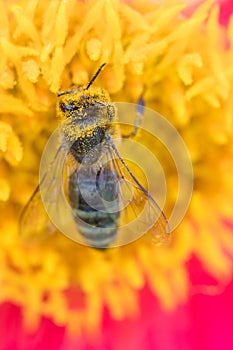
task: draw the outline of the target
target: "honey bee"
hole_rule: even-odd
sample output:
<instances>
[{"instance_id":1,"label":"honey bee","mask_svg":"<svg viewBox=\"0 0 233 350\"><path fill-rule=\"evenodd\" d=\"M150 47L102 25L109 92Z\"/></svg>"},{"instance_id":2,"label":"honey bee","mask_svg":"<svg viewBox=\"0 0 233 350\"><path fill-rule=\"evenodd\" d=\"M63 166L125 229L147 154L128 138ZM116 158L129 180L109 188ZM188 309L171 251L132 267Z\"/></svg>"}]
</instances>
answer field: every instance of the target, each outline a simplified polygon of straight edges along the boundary
<instances>
[{"instance_id":1,"label":"honey bee","mask_svg":"<svg viewBox=\"0 0 233 350\"><path fill-rule=\"evenodd\" d=\"M119 134L119 129L117 125L117 109L111 101L108 93L103 88L91 86L104 67L104 62L87 85L63 92L57 93L57 115L64 121L61 125L61 141L54 157L43 176L40 182L23 211L20 220L20 234L23 241L36 241L47 237L54 232L56 224L56 217L61 218L66 216L65 210L61 209L63 204L67 200L72 219L73 231L69 233L69 225L64 226L63 232L75 241L83 243L97 249L104 249L108 247L124 244L135 240L134 233L136 229L149 231L157 239L156 243L161 244L168 241L170 237L167 220L164 214L149 192L143 186L132 172L126 162L121 156L114 140L114 135ZM121 135L121 139L133 138L137 133L143 113L143 102L141 98L137 108L134 130L128 135ZM58 172L61 167L61 155L66 152L65 161L66 175L63 176L63 184L59 186L54 186ZM53 226L50 219L50 208L54 211ZM66 197L60 196L64 192ZM128 225L129 221L133 226Z\"/></svg>"}]
</instances>

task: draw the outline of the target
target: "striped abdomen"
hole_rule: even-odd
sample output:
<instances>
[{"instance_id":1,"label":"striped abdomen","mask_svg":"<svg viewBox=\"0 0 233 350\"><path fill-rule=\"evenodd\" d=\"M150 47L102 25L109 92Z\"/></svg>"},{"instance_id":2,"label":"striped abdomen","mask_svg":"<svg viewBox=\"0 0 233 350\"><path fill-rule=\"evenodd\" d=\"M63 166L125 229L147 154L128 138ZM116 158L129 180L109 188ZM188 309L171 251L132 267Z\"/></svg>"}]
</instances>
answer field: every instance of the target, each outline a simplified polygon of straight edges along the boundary
<instances>
[{"instance_id":1,"label":"striped abdomen","mask_svg":"<svg viewBox=\"0 0 233 350\"><path fill-rule=\"evenodd\" d=\"M91 168L82 171L81 174L76 171L69 177L69 198L72 209L74 219L80 233L84 238L86 243L96 248L101 248L108 247L113 242L116 237L119 218L120 214L118 210L117 189L117 178L106 166L99 170L97 175L93 173Z\"/></svg>"}]
</instances>

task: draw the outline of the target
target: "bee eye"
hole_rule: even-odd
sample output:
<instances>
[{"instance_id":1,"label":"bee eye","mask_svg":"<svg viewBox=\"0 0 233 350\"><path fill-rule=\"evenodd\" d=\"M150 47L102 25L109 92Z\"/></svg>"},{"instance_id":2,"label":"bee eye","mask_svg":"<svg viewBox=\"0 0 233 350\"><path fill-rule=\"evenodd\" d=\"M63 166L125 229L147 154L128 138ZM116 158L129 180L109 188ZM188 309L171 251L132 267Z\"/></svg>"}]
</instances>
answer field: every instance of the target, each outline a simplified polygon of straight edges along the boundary
<instances>
[{"instance_id":1,"label":"bee eye","mask_svg":"<svg viewBox=\"0 0 233 350\"><path fill-rule=\"evenodd\" d=\"M62 112L66 112L71 110L72 108L72 106L68 105L63 102L61 102L60 101L59 106L62 111Z\"/></svg>"},{"instance_id":2,"label":"bee eye","mask_svg":"<svg viewBox=\"0 0 233 350\"><path fill-rule=\"evenodd\" d=\"M85 99L89 99L91 97L84 95L82 95L81 98Z\"/></svg>"}]
</instances>

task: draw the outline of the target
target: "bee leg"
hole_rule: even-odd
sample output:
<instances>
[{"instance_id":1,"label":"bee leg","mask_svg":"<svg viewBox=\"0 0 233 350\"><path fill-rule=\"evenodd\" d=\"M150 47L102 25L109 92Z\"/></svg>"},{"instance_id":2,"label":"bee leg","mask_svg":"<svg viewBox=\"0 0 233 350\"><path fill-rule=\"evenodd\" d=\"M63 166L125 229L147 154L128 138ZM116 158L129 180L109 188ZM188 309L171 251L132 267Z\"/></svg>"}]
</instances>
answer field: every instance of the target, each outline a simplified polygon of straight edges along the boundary
<instances>
[{"instance_id":1,"label":"bee leg","mask_svg":"<svg viewBox=\"0 0 233 350\"><path fill-rule=\"evenodd\" d=\"M137 104L136 113L136 118L134 124L134 131L127 135L124 135L121 137L126 138L135 137L141 124L143 116L144 110L144 99L141 97L140 97Z\"/></svg>"}]
</instances>

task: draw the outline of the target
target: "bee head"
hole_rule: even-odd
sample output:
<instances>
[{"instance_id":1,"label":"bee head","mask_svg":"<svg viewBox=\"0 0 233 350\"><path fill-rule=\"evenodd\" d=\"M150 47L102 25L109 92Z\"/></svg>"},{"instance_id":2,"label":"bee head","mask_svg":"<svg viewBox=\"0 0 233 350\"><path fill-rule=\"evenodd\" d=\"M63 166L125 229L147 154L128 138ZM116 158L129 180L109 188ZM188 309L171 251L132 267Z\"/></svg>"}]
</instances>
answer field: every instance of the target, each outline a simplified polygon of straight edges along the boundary
<instances>
[{"instance_id":1,"label":"bee head","mask_svg":"<svg viewBox=\"0 0 233 350\"><path fill-rule=\"evenodd\" d=\"M79 87L79 88L58 94L57 109L57 116L62 120L69 118L78 114L92 106L98 106L104 105L110 103L110 97L106 90L99 87L91 87L87 89L83 87Z\"/></svg>"},{"instance_id":2,"label":"bee head","mask_svg":"<svg viewBox=\"0 0 233 350\"><path fill-rule=\"evenodd\" d=\"M78 114L81 114L83 110L88 108L99 104L100 106L110 102L110 97L108 93L104 89L91 86L106 64L107 63L103 63L94 75L86 87L78 87L74 89L58 93L57 112L57 116L61 118L61 119L65 119Z\"/></svg>"}]
</instances>

